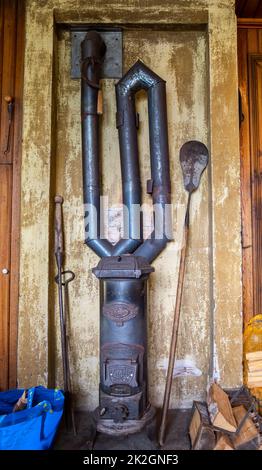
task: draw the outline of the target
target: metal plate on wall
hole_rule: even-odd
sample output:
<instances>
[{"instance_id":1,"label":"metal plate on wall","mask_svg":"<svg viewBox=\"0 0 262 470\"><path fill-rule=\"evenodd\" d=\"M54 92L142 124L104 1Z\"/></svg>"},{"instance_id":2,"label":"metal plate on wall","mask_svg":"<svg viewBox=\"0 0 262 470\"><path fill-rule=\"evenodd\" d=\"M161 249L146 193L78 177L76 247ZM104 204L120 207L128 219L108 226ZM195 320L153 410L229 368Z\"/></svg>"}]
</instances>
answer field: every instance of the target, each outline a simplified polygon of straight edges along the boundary
<instances>
[{"instance_id":1,"label":"metal plate on wall","mask_svg":"<svg viewBox=\"0 0 262 470\"><path fill-rule=\"evenodd\" d=\"M98 31L104 41L106 45L106 52L104 60L102 67L102 71L101 78L113 78L117 79L122 77L122 31ZM87 30L83 31L71 31L71 78L76 79L81 77L80 65L81 61L81 43L84 39L87 32Z\"/></svg>"}]
</instances>

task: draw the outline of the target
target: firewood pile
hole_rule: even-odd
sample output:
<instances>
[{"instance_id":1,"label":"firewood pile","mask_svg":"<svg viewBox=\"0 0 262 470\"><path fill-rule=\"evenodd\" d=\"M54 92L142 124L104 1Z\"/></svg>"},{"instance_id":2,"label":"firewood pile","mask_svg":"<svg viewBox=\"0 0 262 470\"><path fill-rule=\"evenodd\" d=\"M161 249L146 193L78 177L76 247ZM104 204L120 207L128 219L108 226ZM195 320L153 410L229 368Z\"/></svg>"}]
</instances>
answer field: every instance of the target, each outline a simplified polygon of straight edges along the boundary
<instances>
[{"instance_id":1,"label":"firewood pile","mask_svg":"<svg viewBox=\"0 0 262 470\"><path fill-rule=\"evenodd\" d=\"M247 373L247 384L249 388L262 387L262 351L255 351L257 352L252 352L246 353Z\"/></svg>"},{"instance_id":2,"label":"firewood pile","mask_svg":"<svg viewBox=\"0 0 262 470\"><path fill-rule=\"evenodd\" d=\"M192 450L262 450L262 419L257 412L255 399L250 394L247 388L243 387L233 390L223 390L217 383L213 383L208 390L207 398L207 402L200 402L196 401L193 403L192 414L189 429Z\"/></svg>"}]
</instances>

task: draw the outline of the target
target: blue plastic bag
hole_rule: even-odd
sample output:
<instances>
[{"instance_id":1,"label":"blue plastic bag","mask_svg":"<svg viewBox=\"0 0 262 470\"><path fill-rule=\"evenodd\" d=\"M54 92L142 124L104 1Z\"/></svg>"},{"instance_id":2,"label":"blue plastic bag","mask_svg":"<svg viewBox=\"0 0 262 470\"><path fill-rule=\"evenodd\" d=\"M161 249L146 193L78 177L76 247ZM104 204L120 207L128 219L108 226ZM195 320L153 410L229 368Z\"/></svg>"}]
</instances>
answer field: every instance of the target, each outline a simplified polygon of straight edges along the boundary
<instances>
[{"instance_id":1,"label":"blue plastic bag","mask_svg":"<svg viewBox=\"0 0 262 470\"><path fill-rule=\"evenodd\" d=\"M42 450L49 449L52 445L57 429L63 413L64 401L64 396L61 390L53 389L48 389L41 386L28 389L27 400L27 408L21 411L12 412L14 406L23 393L24 389L17 389L4 392L0 392L0 450Z\"/></svg>"}]
</instances>

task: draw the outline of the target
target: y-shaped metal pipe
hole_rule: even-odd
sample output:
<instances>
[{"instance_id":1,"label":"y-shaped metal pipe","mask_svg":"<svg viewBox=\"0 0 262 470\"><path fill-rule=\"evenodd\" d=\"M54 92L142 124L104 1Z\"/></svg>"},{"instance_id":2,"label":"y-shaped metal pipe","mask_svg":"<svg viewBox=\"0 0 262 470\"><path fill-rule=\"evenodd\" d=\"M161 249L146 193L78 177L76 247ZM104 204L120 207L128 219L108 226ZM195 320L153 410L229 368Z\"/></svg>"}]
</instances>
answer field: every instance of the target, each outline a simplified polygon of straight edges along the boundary
<instances>
[{"instance_id":1,"label":"y-shaped metal pipe","mask_svg":"<svg viewBox=\"0 0 262 470\"><path fill-rule=\"evenodd\" d=\"M125 237L114 246L107 240L100 238L100 197L99 174L99 155L97 102L101 64L105 53L105 46L100 35L93 31L87 33L86 37L82 44L82 138L83 160L84 199L89 215L89 233L85 241L100 257L133 253L138 256L143 256L150 262L157 257L169 240L166 234L166 227L171 223L167 219L167 208L170 204L170 178L167 125L165 81L153 72L139 60L116 85L117 112L117 126L119 135L122 181L123 203L127 210L128 215L125 219ZM141 191L137 134L137 124L135 102L135 94L142 89L146 90L148 94L149 129L151 164L151 189L154 207L162 214L160 225L153 232L150 238L142 242L142 228L140 220Z\"/></svg>"}]
</instances>

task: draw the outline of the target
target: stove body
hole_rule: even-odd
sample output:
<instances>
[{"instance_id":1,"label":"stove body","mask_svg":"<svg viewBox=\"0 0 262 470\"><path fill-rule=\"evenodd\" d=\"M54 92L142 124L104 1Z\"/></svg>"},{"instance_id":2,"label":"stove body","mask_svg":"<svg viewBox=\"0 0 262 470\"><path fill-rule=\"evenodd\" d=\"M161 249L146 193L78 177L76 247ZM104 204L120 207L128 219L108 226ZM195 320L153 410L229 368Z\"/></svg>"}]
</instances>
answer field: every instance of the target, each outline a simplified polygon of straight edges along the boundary
<instances>
[{"instance_id":1,"label":"stove body","mask_svg":"<svg viewBox=\"0 0 262 470\"><path fill-rule=\"evenodd\" d=\"M147 282L149 274L154 270L143 257L123 256L103 258L93 271L100 281L100 408L104 419L113 419L117 422L122 422L127 419L138 420L145 412L148 406L147 381Z\"/></svg>"}]
</instances>

